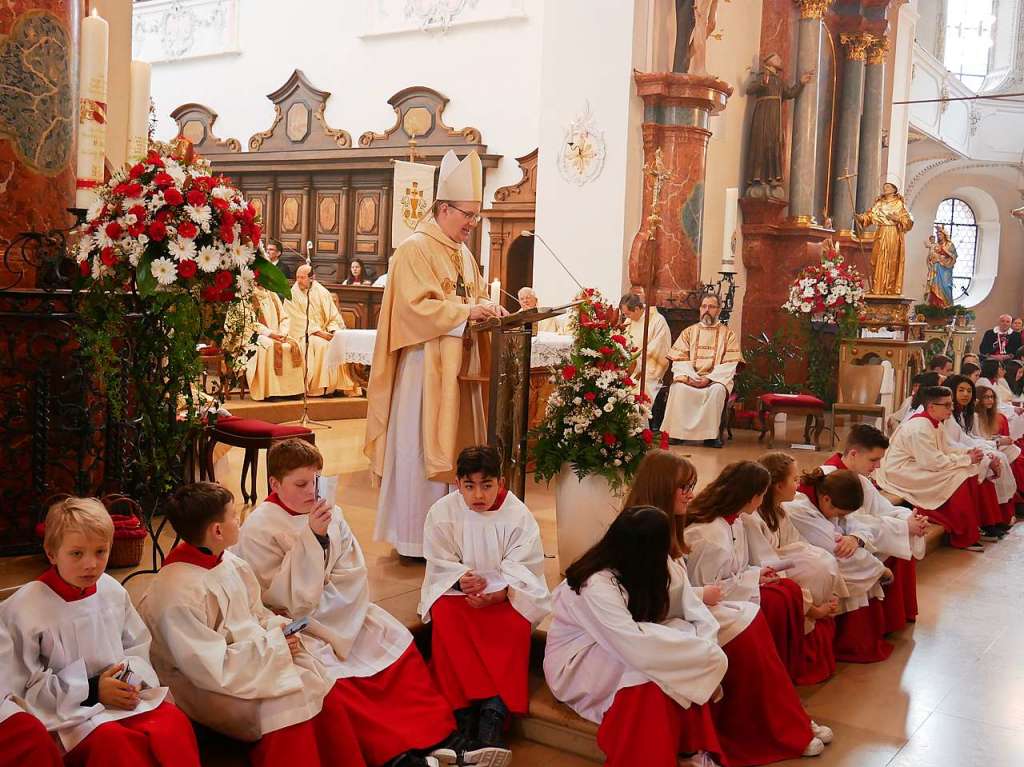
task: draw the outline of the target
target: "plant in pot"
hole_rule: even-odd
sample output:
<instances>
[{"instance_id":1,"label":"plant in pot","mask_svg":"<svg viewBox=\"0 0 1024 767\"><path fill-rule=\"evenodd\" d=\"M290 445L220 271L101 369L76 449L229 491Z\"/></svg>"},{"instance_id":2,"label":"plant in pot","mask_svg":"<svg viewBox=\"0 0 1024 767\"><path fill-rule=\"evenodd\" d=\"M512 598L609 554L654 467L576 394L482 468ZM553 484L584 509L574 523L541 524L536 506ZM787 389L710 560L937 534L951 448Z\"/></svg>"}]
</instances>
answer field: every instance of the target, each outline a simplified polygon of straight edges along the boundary
<instances>
[{"instance_id":1,"label":"plant in pot","mask_svg":"<svg viewBox=\"0 0 1024 767\"><path fill-rule=\"evenodd\" d=\"M645 452L656 442L667 448L667 434L657 434L647 427L651 405L629 373L640 352L628 341L617 308L603 301L600 292L588 288L578 296L572 324L574 339L568 361L551 378L556 387L549 399L543 422L532 432L536 480L555 483L559 561L563 570L599 539L620 510L623 496Z\"/></svg>"}]
</instances>

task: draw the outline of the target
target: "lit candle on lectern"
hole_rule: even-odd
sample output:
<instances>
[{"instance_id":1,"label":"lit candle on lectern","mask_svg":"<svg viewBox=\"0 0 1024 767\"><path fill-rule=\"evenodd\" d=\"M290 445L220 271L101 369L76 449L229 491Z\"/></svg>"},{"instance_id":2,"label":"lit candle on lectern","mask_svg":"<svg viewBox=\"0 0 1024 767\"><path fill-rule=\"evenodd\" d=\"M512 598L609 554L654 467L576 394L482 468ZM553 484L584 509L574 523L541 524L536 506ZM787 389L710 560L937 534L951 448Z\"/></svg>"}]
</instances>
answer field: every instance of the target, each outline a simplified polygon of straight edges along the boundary
<instances>
[{"instance_id":1,"label":"lit candle on lectern","mask_svg":"<svg viewBox=\"0 0 1024 767\"><path fill-rule=\"evenodd\" d=\"M134 164L146 156L148 149L150 114L150 97L151 65L146 62L135 60L131 61L130 78L129 116L126 157L127 163Z\"/></svg>"},{"instance_id":2,"label":"lit candle on lectern","mask_svg":"<svg viewBox=\"0 0 1024 767\"><path fill-rule=\"evenodd\" d=\"M108 42L109 34L108 23L95 10L81 22L80 61L79 66L79 117L77 151L76 208L89 208L97 198L96 188L104 183L106 131Z\"/></svg>"},{"instance_id":3,"label":"lit candle on lectern","mask_svg":"<svg viewBox=\"0 0 1024 767\"><path fill-rule=\"evenodd\" d=\"M495 279L490 286L490 301L496 305L501 303L501 285L500 280Z\"/></svg>"}]
</instances>

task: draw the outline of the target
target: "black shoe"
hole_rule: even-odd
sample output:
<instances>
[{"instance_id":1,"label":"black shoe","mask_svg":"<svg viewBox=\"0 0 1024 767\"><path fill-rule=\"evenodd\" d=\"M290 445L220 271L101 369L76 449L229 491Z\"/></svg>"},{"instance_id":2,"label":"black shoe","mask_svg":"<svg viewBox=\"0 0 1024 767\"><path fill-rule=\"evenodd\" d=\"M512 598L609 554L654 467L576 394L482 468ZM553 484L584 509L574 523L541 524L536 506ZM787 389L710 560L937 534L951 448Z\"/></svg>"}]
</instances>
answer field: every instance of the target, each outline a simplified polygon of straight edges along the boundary
<instances>
[{"instance_id":1,"label":"black shoe","mask_svg":"<svg viewBox=\"0 0 1024 767\"><path fill-rule=\"evenodd\" d=\"M719 439L707 439L702 442L705 447L719 448L717 449L723 448L723 442Z\"/></svg>"},{"instance_id":2,"label":"black shoe","mask_svg":"<svg viewBox=\"0 0 1024 767\"><path fill-rule=\"evenodd\" d=\"M500 698L496 696L480 703L477 735L477 740L485 746L501 748L507 748L504 739L505 724L509 714L508 708Z\"/></svg>"},{"instance_id":3,"label":"black shoe","mask_svg":"<svg viewBox=\"0 0 1024 767\"><path fill-rule=\"evenodd\" d=\"M436 759L432 757L427 757L411 752L406 752L393 759L387 763L386 767L438 767L441 763Z\"/></svg>"}]
</instances>

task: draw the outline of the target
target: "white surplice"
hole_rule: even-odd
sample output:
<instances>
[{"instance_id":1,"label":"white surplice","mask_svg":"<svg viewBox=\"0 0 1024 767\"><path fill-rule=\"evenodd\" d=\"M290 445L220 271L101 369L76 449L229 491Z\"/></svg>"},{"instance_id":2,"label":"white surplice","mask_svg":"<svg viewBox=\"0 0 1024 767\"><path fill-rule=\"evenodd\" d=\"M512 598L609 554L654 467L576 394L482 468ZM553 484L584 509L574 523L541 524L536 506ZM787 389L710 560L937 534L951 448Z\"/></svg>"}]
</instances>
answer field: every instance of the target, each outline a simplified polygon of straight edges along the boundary
<instances>
[{"instance_id":1,"label":"white surplice","mask_svg":"<svg viewBox=\"0 0 1024 767\"><path fill-rule=\"evenodd\" d=\"M879 581L886 566L875 556L872 543L849 528L845 517L827 518L805 494L797 492L795 500L781 504L794 526L805 540L833 555L837 536L853 535L864 542L864 546L858 549L849 557L837 560L839 571L846 585L847 593L840 601L840 612L848 612L867 605L870 597L885 598Z\"/></svg>"},{"instance_id":2,"label":"white surplice","mask_svg":"<svg viewBox=\"0 0 1024 767\"><path fill-rule=\"evenodd\" d=\"M984 457L978 475L991 480L995 488L998 502L1003 505L1013 498L1017 492L1016 480L1011 468L1009 455L996 448L991 441L973 436L967 433L955 417L950 417L942 423L947 442L951 447L966 450L978 448L984 451ZM991 464L999 464L999 477L995 476ZM1013 448L1017 456L1021 453L1016 446L1008 446Z\"/></svg>"},{"instance_id":3,"label":"white surplice","mask_svg":"<svg viewBox=\"0 0 1024 767\"><path fill-rule=\"evenodd\" d=\"M976 386L985 386L993 390L997 398L999 412L1007 417L1011 440L1017 440L1024 436L1024 415L1017 413L1017 409L1013 404L1014 399L1021 399L1013 394L1005 380L1001 378L998 384L994 383L986 378L982 377L976 382Z\"/></svg>"},{"instance_id":4,"label":"white surplice","mask_svg":"<svg viewBox=\"0 0 1024 767\"><path fill-rule=\"evenodd\" d=\"M387 668L402 656L412 642L412 636L402 623L370 600L365 559L361 548L338 507L334 506L327 532L328 546L324 548L308 525L309 515L293 515L274 502L264 500L246 519L241 528L239 539L232 551L250 564L262 589L263 603L276 611L282 611L293 619L308 617L311 625L302 634L303 645L325 668L332 679L372 676Z\"/></svg>"},{"instance_id":5,"label":"white surplice","mask_svg":"<svg viewBox=\"0 0 1024 767\"><path fill-rule=\"evenodd\" d=\"M591 576L576 595L564 581L554 590L553 618L547 637L543 667L547 683L554 696L591 722L600 723L620 689L653 682L684 709L695 703L701 705L712 699L727 669L727 660L716 639L719 625L688 581L682 562L669 561L669 613L662 623L636 622L628 610L628 596L611 571L604 570Z\"/></svg>"},{"instance_id":6,"label":"white surplice","mask_svg":"<svg viewBox=\"0 0 1024 767\"><path fill-rule=\"evenodd\" d=\"M471 571L488 579L485 594L508 587L508 600L516 611L535 626L551 611L551 596L544 576L544 556L539 527L530 510L513 493L508 492L499 508L493 511L477 512L467 506L460 492L456 490L435 503L428 513L425 528L424 552L427 562L418 611L424 622L430 621L430 608L442 595L463 593L453 588L461 576Z\"/></svg>"},{"instance_id":7,"label":"white surplice","mask_svg":"<svg viewBox=\"0 0 1024 767\"><path fill-rule=\"evenodd\" d=\"M33 581L23 586L1 606L0 621L7 626L12 644L9 685L25 702L30 713L37 717L48 730L57 734L65 750L70 751L97 727L155 709L164 701L167 693L149 659L151 637L125 589L111 576L104 574L97 583L95 594L73 601L66 601L43 582ZM92 706L83 704L89 695L89 680L113 665L124 663L149 687L141 691L138 706L130 711L109 708L98 702Z\"/></svg>"},{"instance_id":8,"label":"white surplice","mask_svg":"<svg viewBox=\"0 0 1024 767\"><path fill-rule=\"evenodd\" d=\"M880 489L904 499L921 509L932 510L939 508L950 498L968 477L978 477L978 467L972 464L966 451L952 448L948 445L944 430L923 415L911 418L899 427L893 435L880 467L874 472L874 478Z\"/></svg>"},{"instance_id":9,"label":"white surplice","mask_svg":"<svg viewBox=\"0 0 1024 767\"><path fill-rule=\"evenodd\" d=\"M221 562L210 570L184 561L163 566L140 602L140 611L153 632L152 661L172 691L177 705L192 719L236 739L253 742L269 732L309 720L320 712L322 703L332 684L324 669L311 655L302 652L293 660L282 629L290 619L276 615L262 604L260 584L247 562L227 551Z\"/></svg>"}]
</instances>

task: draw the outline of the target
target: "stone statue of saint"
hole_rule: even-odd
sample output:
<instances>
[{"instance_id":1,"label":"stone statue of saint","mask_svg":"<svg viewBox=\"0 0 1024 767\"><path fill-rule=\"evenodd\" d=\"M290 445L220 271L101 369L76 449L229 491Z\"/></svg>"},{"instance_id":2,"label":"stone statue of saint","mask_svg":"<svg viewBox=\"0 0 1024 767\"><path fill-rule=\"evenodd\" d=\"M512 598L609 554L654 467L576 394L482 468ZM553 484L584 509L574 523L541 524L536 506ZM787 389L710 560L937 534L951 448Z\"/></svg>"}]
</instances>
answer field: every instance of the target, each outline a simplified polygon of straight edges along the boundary
<instances>
[{"instance_id":1,"label":"stone statue of saint","mask_svg":"<svg viewBox=\"0 0 1024 767\"><path fill-rule=\"evenodd\" d=\"M935 236L929 237L927 242L928 250L927 262L929 267L927 301L930 305L942 308L947 308L953 304L953 271L957 258L956 248L942 225L935 225Z\"/></svg>"},{"instance_id":2,"label":"stone statue of saint","mask_svg":"<svg viewBox=\"0 0 1024 767\"><path fill-rule=\"evenodd\" d=\"M673 72L686 74L689 70L690 50L690 41L694 30L695 0L675 0L676 34L673 61Z\"/></svg>"},{"instance_id":3,"label":"stone statue of saint","mask_svg":"<svg viewBox=\"0 0 1024 767\"><path fill-rule=\"evenodd\" d=\"M882 193L874 202L870 210L856 216L856 221L862 228L873 225L877 226L870 263L873 271L872 293L876 295L897 296L902 294L905 263L905 233L913 227L913 219L898 188L893 183L883 184Z\"/></svg>"},{"instance_id":4,"label":"stone statue of saint","mask_svg":"<svg viewBox=\"0 0 1024 767\"><path fill-rule=\"evenodd\" d=\"M707 40L714 32L717 26L718 0L695 0L693 5L694 9L694 24L689 43L689 73L699 75L707 75L706 60Z\"/></svg>"},{"instance_id":5,"label":"stone statue of saint","mask_svg":"<svg viewBox=\"0 0 1024 767\"><path fill-rule=\"evenodd\" d=\"M747 87L747 93L755 97L748 144L746 178L747 184L746 197L785 199L786 195L783 189L785 148L782 115L782 101L795 98L815 75L815 71L805 72L793 86L786 86L782 78L782 60L778 54L772 53L763 58L761 70L753 73Z\"/></svg>"}]
</instances>

